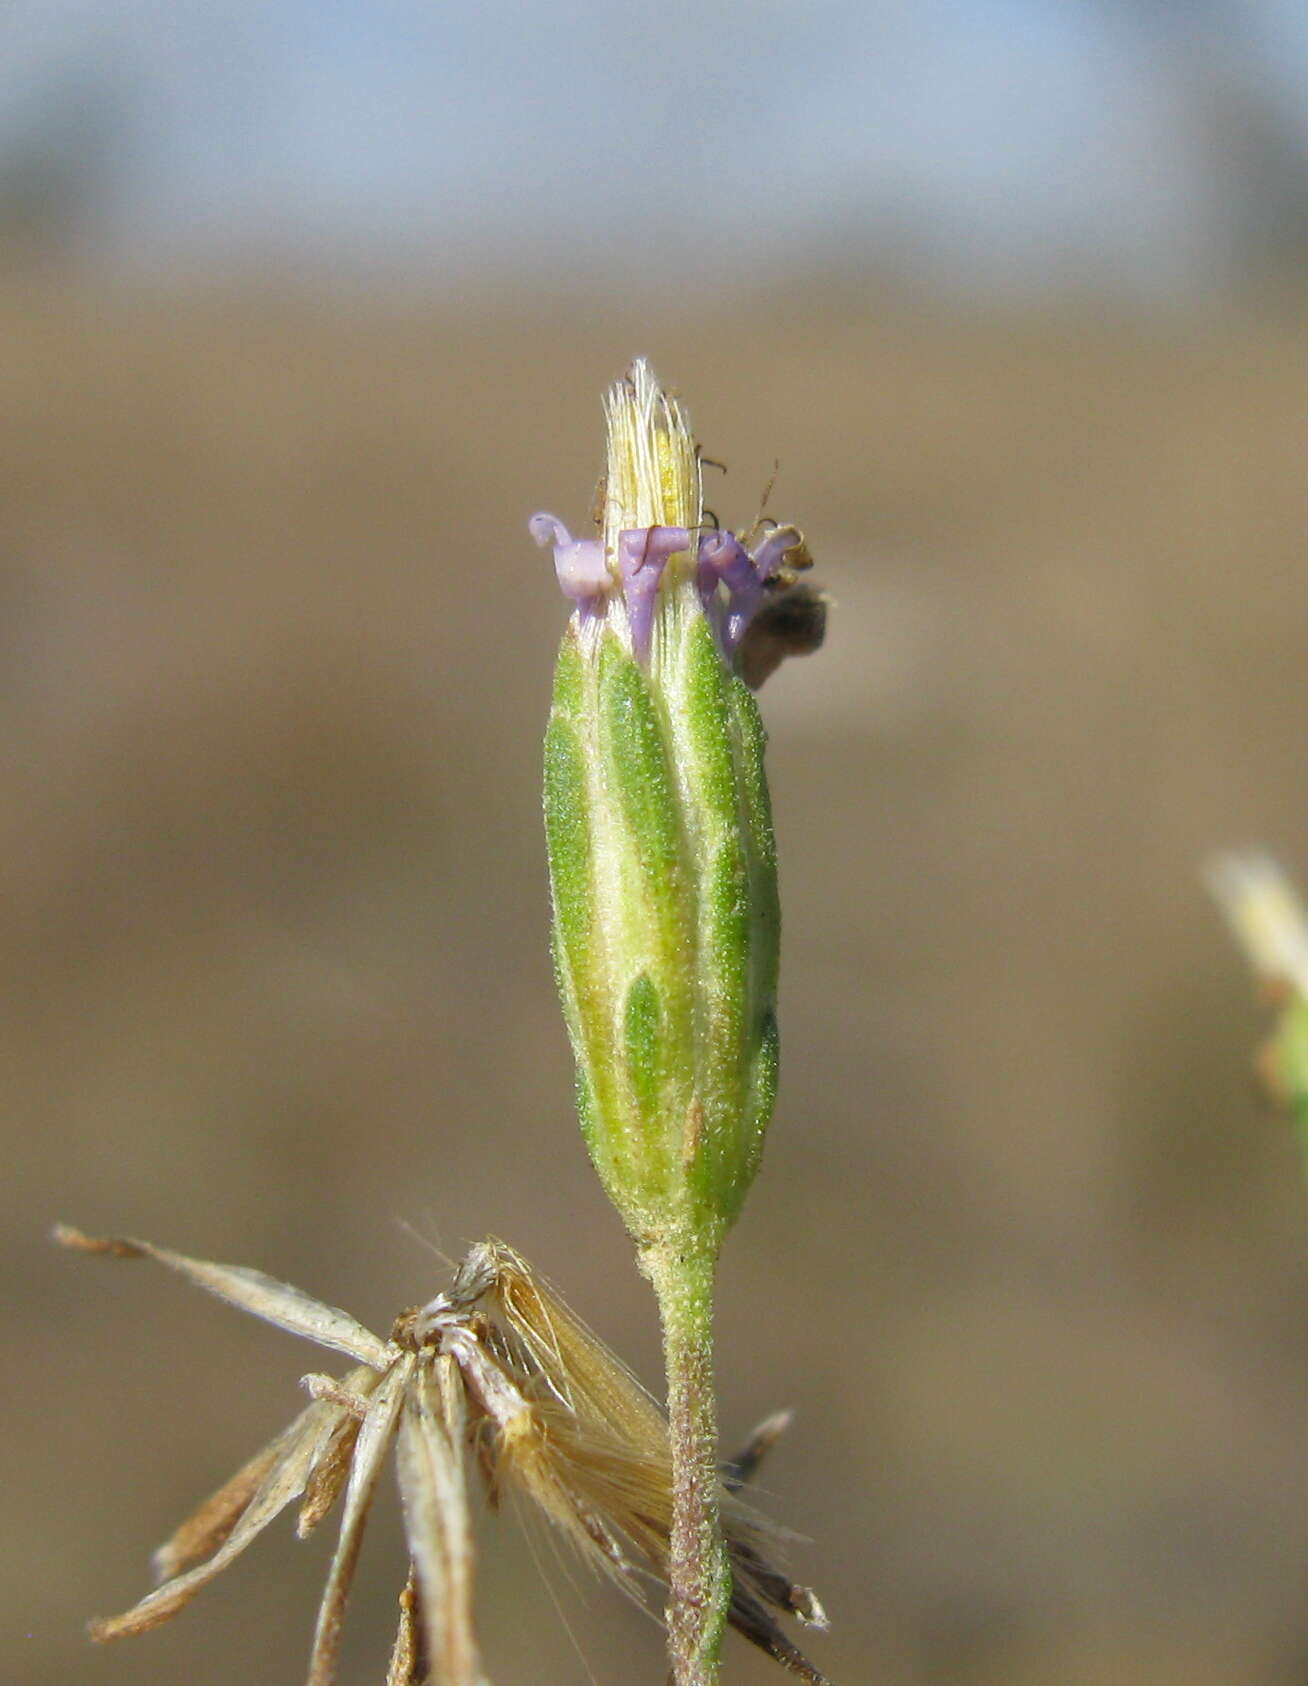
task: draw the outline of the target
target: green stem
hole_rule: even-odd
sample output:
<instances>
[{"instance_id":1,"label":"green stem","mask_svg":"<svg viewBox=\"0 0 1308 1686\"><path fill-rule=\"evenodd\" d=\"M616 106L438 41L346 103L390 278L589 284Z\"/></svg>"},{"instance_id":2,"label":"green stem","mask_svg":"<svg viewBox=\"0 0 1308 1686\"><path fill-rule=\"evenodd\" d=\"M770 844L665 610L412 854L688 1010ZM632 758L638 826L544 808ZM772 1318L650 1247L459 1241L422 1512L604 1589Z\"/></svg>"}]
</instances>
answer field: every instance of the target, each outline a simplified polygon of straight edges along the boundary
<instances>
[{"instance_id":1,"label":"green stem","mask_svg":"<svg viewBox=\"0 0 1308 1686\"><path fill-rule=\"evenodd\" d=\"M647 1247L640 1262L658 1297L662 1323L667 1384L673 1495L668 1577L670 1595L667 1616L670 1659L675 1686L716 1686L719 1674L719 1652L731 1601L732 1579L719 1518L716 1409L712 1363L712 1323L716 1252L663 1245Z\"/></svg>"}]
</instances>

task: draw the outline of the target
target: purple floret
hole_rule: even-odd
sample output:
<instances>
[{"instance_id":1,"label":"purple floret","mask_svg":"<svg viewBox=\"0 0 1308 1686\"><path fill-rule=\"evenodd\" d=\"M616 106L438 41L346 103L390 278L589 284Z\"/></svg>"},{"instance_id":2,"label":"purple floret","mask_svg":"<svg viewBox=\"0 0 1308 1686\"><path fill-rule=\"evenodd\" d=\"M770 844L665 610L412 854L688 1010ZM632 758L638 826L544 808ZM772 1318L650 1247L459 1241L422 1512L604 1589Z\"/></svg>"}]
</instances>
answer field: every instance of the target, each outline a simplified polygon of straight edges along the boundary
<instances>
[{"instance_id":1,"label":"purple floret","mask_svg":"<svg viewBox=\"0 0 1308 1686\"><path fill-rule=\"evenodd\" d=\"M690 532L684 527L654 526L644 529L625 529L618 534L618 561L630 623L633 653L641 663L649 662L653 623L658 591L664 568L672 555L690 549Z\"/></svg>"},{"instance_id":2,"label":"purple floret","mask_svg":"<svg viewBox=\"0 0 1308 1686\"><path fill-rule=\"evenodd\" d=\"M698 554L698 581L701 597L725 655L731 658L763 597L764 585L755 560L732 532L716 531L701 537ZM725 605L718 589L720 584L726 591Z\"/></svg>"},{"instance_id":3,"label":"purple floret","mask_svg":"<svg viewBox=\"0 0 1308 1686\"><path fill-rule=\"evenodd\" d=\"M612 589L613 582L605 560L603 541L599 539L573 539L562 522L548 512L540 512L529 518L529 529L538 546L553 546L555 568L559 585L565 596L574 601L582 618L602 612L604 600Z\"/></svg>"},{"instance_id":4,"label":"purple floret","mask_svg":"<svg viewBox=\"0 0 1308 1686\"><path fill-rule=\"evenodd\" d=\"M703 608L724 657L731 662L749 624L765 598L769 581L784 567L786 554L803 542L795 527L774 528L752 551L732 532L717 530L703 533L695 546L688 528L659 525L620 531L617 541L617 578L609 568L601 539L574 539L559 519L543 511L530 517L529 528L539 546L552 546L558 583L583 620L604 613L615 590L620 586L628 615L633 653L643 665L649 662L659 590L668 561L677 554L695 549L695 581Z\"/></svg>"}]
</instances>

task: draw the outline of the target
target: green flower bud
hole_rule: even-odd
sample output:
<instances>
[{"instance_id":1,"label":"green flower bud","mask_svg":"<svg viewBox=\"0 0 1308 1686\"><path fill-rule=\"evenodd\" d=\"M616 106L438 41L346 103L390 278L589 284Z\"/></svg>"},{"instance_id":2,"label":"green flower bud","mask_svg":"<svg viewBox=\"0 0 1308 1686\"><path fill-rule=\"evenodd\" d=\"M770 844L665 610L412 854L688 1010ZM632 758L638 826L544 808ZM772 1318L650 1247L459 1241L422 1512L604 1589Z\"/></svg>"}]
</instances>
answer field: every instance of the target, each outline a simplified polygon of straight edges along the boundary
<instances>
[{"instance_id":1,"label":"green flower bud","mask_svg":"<svg viewBox=\"0 0 1308 1686\"><path fill-rule=\"evenodd\" d=\"M774 841L764 763L765 735L753 697L735 667L752 616L808 559L795 528L772 529L757 547L703 525L698 452L682 412L640 361L607 397L608 459L601 538L575 541L552 515L532 518L537 541L553 545L561 585L576 604L559 653L546 746L545 801L558 981L577 1066L578 1107L585 1139L604 1185L637 1242L716 1251L755 1174L776 1092L778 911Z\"/></svg>"}]
</instances>

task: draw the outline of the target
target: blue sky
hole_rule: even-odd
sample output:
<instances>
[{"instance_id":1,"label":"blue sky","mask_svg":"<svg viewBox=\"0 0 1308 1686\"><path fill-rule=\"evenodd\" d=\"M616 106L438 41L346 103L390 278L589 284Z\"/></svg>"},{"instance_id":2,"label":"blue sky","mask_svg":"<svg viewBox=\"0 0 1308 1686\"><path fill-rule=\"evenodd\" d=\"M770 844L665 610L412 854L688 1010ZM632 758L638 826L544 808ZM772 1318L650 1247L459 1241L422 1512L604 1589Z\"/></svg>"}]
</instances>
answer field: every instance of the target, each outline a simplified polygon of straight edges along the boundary
<instances>
[{"instance_id":1,"label":"blue sky","mask_svg":"<svg viewBox=\"0 0 1308 1686\"><path fill-rule=\"evenodd\" d=\"M254 252L470 274L482 268L626 274L675 287L690 277L788 277L835 253L874 264L886 257L1000 286L1081 277L1113 287L1181 289L1235 262L1222 224L1220 136L1206 136L1203 80L1217 69L1260 86L1299 122L1308 153L1308 8L1282 0L1220 5L1071 0L733 0L445 4L438 0L274 0L270 3L24 0L0 23L0 163L37 144L52 115L87 103L106 126L103 171L91 220L99 250L130 266L213 262Z\"/></svg>"}]
</instances>

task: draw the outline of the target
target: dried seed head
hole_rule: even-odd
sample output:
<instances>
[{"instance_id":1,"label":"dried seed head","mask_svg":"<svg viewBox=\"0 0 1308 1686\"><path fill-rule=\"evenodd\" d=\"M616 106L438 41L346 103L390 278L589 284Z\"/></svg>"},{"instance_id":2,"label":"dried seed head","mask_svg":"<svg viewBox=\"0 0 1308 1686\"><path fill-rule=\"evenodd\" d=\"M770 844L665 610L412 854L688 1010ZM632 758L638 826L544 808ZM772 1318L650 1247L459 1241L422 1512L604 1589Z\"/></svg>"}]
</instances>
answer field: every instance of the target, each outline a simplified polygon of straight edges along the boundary
<instances>
[{"instance_id":1,"label":"dried seed head","mask_svg":"<svg viewBox=\"0 0 1308 1686\"><path fill-rule=\"evenodd\" d=\"M122 1616L93 1624L93 1637L106 1640L141 1634L179 1612L297 1498L302 1538L341 1500L341 1526L318 1616L309 1672L310 1686L334 1682L345 1609L368 1515L385 1459L394 1444L411 1564L387 1680L390 1686L485 1686L473 1627L474 1550L466 1480L468 1453L473 1449L490 1497L501 1485L515 1489L543 1513L590 1565L638 1601L644 1597L636 1562L666 1581L672 1515L667 1419L630 1373L515 1251L493 1240L472 1248L449 1289L397 1321L398 1338L384 1343L338 1311L257 1271L209 1263L135 1241L99 1241L62 1227L55 1237L67 1246L120 1258L152 1258L244 1310L322 1343L372 1354L341 1378L306 1377L313 1400L282 1433L199 1508L155 1555L162 1584ZM774 1561L784 1536L741 1502L734 1490L781 1428L771 1419L725 1474L721 1502L736 1584L730 1619L747 1637L812 1686L824 1680L781 1630L777 1612L825 1625L814 1594L791 1583Z\"/></svg>"}]
</instances>

